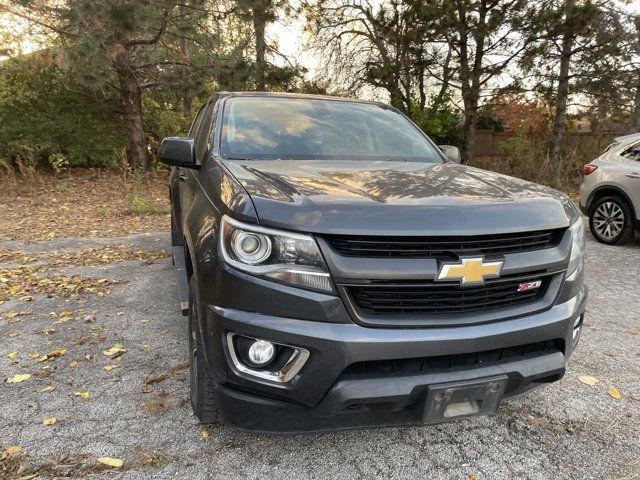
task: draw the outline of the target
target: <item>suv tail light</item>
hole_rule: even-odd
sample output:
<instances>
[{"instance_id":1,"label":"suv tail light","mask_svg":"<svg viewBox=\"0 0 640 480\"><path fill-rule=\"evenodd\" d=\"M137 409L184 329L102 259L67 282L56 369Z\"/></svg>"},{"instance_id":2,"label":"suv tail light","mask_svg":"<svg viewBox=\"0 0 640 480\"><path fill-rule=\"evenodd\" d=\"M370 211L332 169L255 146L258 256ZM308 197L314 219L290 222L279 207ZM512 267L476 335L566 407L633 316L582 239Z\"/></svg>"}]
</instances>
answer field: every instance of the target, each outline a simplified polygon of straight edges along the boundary
<instances>
[{"instance_id":1,"label":"suv tail light","mask_svg":"<svg viewBox=\"0 0 640 480\"><path fill-rule=\"evenodd\" d=\"M584 175L588 175L594 172L598 167L594 165L588 164L586 165L584 165L583 170Z\"/></svg>"}]
</instances>

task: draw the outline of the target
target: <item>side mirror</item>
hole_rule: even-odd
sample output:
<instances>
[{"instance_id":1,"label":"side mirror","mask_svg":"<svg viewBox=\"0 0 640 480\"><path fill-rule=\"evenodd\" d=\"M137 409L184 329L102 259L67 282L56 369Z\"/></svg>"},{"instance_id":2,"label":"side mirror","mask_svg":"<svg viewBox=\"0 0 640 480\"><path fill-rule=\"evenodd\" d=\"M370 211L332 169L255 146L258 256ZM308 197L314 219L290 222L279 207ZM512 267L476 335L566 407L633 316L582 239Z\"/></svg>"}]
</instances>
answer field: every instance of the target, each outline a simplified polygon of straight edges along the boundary
<instances>
[{"instance_id":1,"label":"side mirror","mask_svg":"<svg viewBox=\"0 0 640 480\"><path fill-rule=\"evenodd\" d=\"M158 155L161 161L167 165L187 168L198 169L199 165L196 164L194 152L194 141L192 138L178 137L168 137L163 140L158 151Z\"/></svg>"},{"instance_id":2,"label":"side mirror","mask_svg":"<svg viewBox=\"0 0 640 480\"><path fill-rule=\"evenodd\" d=\"M457 147L449 145L440 145L439 147L444 154L451 162L460 164L462 159L461 160L461 155L459 150Z\"/></svg>"}]
</instances>

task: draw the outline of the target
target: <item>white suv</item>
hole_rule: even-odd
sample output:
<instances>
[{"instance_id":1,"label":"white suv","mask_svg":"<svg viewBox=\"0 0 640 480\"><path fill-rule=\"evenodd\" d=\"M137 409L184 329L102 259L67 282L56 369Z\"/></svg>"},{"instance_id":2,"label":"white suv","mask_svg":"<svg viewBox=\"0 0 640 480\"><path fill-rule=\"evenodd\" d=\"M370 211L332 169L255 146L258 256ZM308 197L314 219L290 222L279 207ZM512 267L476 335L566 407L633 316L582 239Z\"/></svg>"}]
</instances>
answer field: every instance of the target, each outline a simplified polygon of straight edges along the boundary
<instances>
[{"instance_id":1,"label":"white suv","mask_svg":"<svg viewBox=\"0 0 640 480\"><path fill-rule=\"evenodd\" d=\"M634 230L640 230L640 133L617 138L605 151L602 155L589 164L584 166L584 176L580 191L580 207L583 213L589 216L589 227L596 240L605 244L620 245L630 240L634 235Z\"/></svg>"}]
</instances>

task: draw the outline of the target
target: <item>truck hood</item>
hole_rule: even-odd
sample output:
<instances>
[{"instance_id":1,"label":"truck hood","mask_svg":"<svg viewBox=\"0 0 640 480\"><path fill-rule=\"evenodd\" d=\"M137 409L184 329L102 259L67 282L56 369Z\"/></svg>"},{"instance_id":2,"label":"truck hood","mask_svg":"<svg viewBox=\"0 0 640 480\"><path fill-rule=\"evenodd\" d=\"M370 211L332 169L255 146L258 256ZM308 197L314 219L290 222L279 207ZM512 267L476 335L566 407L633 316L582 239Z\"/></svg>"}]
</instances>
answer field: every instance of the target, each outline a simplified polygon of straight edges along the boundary
<instances>
[{"instance_id":1,"label":"truck hood","mask_svg":"<svg viewBox=\"0 0 640 480\"><path fill-rule=\"evenodd\" d=\"M456 164L434 164L418 162L372 161L329 161L253 160L249 161L225 161L225 165L251 196L260 224L292 230L321 233L385 235L458 235L504 233L566 227L576 214L575 208L566 195L549 188L500 174Z\"/></svg>"}]
</instances>

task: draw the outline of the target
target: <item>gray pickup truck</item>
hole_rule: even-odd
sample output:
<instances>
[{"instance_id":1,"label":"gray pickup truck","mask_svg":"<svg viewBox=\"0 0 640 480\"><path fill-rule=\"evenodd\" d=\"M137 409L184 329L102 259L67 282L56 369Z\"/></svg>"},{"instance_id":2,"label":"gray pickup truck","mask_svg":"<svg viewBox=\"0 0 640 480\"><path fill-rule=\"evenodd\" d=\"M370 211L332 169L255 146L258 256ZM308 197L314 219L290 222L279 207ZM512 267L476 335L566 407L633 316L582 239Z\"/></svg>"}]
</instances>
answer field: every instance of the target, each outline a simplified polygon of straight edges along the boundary
<instances>
[{"instance_id":1,"label":"gray pickup truck","mask_svg":"<svg viewBox=\"0 0 640 480\"><path fill-rule=\"evenodd\" d=\"M584 226L575 206L564 194L540 185L462 165L455 147L438 147L403 114L385 104L321 96L225 92L214 95L199 111L187 137L165 138L158 153L163 162L173 167L170 179L174 263L180 272L183 310L189 318L191 403L201 422L223 421L233 427L250 431L299 432L370 426L429 424L493 412L504 399L560 379L579 340L588 292L583 283Z\"/></svg>"}]
</instances>

